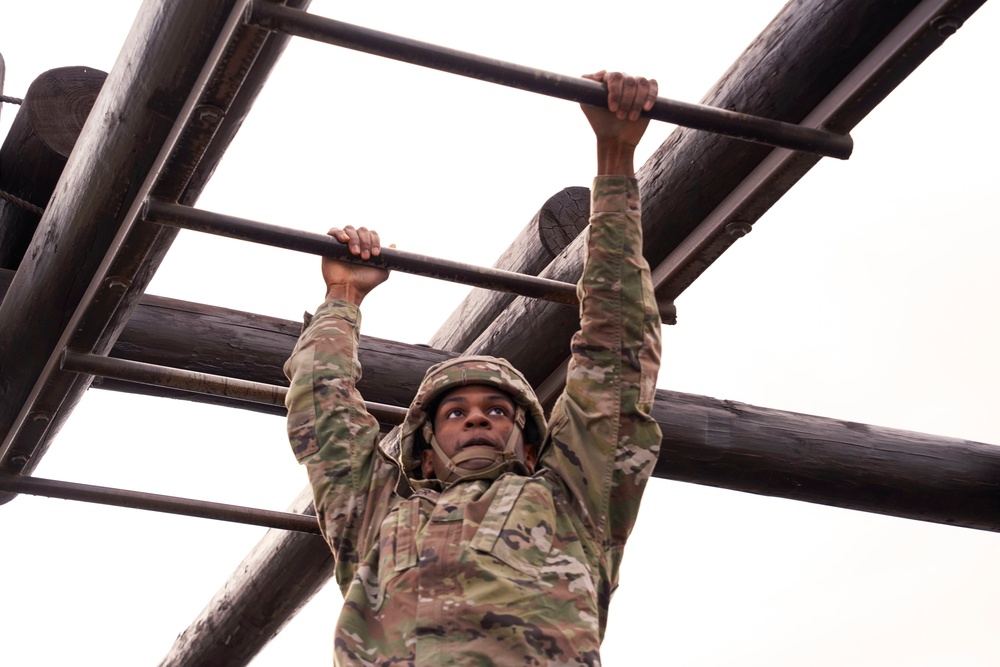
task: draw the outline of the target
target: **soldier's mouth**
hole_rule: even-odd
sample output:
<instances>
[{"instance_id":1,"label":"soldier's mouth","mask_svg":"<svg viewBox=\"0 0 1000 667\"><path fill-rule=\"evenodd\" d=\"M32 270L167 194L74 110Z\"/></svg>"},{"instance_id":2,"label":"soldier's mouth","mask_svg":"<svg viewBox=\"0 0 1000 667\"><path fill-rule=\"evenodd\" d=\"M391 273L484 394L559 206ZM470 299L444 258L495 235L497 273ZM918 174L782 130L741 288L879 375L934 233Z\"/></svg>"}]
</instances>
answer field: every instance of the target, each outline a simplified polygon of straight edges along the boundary
<instances>
[{"instance_id":1,"label":"soldier's mouth","mask_svg":"<svg viewBox=\"0 0 1000 667\"><path fill-rule=\"evenodd\" d=\"M466 449L476 447L484 447L492 449L496 449L496 444L488 440L482 439L476 439L466 443L462 445L461 449Z\"/></svg>"}]
</instances>

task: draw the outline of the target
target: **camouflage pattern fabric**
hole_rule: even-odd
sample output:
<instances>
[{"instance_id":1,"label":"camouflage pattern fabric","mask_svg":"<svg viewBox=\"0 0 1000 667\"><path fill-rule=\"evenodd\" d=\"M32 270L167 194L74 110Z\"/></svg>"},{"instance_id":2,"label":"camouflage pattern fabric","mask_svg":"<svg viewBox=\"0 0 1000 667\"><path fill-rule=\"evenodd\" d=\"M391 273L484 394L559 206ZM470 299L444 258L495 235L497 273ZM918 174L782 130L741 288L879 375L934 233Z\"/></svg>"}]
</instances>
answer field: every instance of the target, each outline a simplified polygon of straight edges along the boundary
<instances>
[{"instance_id":1,"label":"camouflage pattern fabric","mask_svg":"<svg viewBox=\"0 0 1000 667\"><path fill-rule=\"evenodd\" d=\"M284 369L292 382L288 398L288 433L295 456L307 466L320 524L336 560L335 575L346 599L335 633L335 662L340 665L443 665L596 666L626 539L634 523L643 489L656 462L661 435L650 414L660 353L659 322L648 267L643 258L638 193L635 180L614 176L595 178L585 267L578 290L581 298L581 329L574 337L566 387L549 420L550 434L533 477L506 473L494 481L476 480L442 487L434 481L414 480L403 494L395 492L399 445L398 429L379 446L377 421L366 413L355 383L362 373L356 356L361 316L354 304L329 300L319 308Z\"/></svg>"}]
</instances>

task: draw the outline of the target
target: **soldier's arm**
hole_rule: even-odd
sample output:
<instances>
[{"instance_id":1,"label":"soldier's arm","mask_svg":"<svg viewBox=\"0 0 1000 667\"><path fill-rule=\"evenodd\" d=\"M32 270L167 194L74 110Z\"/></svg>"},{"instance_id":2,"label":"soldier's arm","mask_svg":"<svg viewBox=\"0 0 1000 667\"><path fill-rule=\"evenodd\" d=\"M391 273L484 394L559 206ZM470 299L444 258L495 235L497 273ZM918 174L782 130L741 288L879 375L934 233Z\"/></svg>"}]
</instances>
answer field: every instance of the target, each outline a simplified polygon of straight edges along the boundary
<instances>
[{"instance_id":1,"label":"soldier's arm","mask_svg":"<svg viewBox=\"0 0 1000 667\"><path fill-rule=\"evenodd\" d=\"M320 526L335 556L335 575L343 588L352 580L359 552L366 548L369 537L361 532L373 522L369 500L372 493L389 483L389 472L376 454L379 424L366 410L356 384L362 373L357 354L361 318L359 306L365 294L386 278L387 272L375 268L347 264L324 259L323 274L327 287L327 299L318 309L305 329L284 369L291 383L286 400L288 437L296 458L307 467ZM348 244L354 254L373 254L371 236L360 242L356 230L331 230L331 235Z\"/></svg>"},{"instance_id":2,"label":"soldier's arm","mask_svg":"<svg viewBox=\"0 0 1000 667\"><path fill-rule=\"evenodd\" d=\"M611 570L616 572L621 550L635 520L641 493L657 459L660 431L650 414L660 353L659 322L648 265L643 257L639 195L632 162L635 148L647 124L637 117L640 109L649 109L656 94L656 83L602 72L590 78L608 83L610 110L584 108L597 137L599 174L594 181L584 269L578 288L581 305L581 328L573 337L566 389L552 413L553 445L549 455L585 519L611 555Z\"/></svg>"}]
</instances>

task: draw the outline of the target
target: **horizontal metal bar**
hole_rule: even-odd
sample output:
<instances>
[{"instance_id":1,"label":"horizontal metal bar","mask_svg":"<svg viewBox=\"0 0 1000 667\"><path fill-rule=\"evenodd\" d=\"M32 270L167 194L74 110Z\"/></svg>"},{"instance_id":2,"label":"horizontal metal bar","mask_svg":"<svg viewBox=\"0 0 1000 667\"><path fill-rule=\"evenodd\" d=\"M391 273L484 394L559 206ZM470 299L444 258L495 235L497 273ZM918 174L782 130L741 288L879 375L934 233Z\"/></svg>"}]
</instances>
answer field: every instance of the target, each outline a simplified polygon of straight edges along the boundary
<instances>
[{"instance_id":1,"label":"horizontal metal bar","mask_svg":"<svg viewBox=\"0 0 1000 667\"><path fill-rule=\"evenodd\" d=\"M315 516L268 510L105 487L0 473L0 491L42 496L153 511L253 525L271 528L316 534L320 532Z\"/></svg>"},{"instance_id":2,"label":"horizontal metal bar","mask_svg":"<svg viewBox=\"0 0 1000 667\"><path fill-rule=\"evenodd\" d=\"M247 22L259 27L463 76L575 102L602 107L606 105L607 93L602 84L577 77L570 77L422 42L318 16L271 2L253 0ZM842 159L850 158L854 141L848 136L713 107L676 101L658 97L652 110L643 114L649 118L752 142Z\"/></svg>"},{"instance_id":3,"label":"horizontal metal bar","mask_svg":"<svg viewBox=\"0 0 1000 667\"><path fill-rule=\"evenodd\" d=\"M155 386L165 387L202 394L219 396L268 405L284 406L286 387L169 367L102 356L66 349L63 354L61 366L63 370ZM366 410L382 424L400 424L405 419L406 408L371 402L365 402Z\"/></svg>"},{"instance_id":4,"label":"horizontal metal bar","mask_svg":"<svg viewBox=\"0 0 1000 667\"><path fill-rule=\"evenodd\" d=\"M382 248L380 255L367 260L351 255L347 246L324 234L313 233L216 213L152 198L147 201L142 214L143 219L150 222L208 233L318 255L328 256L342 261L379 267L509 293L573 305L578 303L575 285L568 283L426 256L390 248Z\"/></svg>"}]
</instances>

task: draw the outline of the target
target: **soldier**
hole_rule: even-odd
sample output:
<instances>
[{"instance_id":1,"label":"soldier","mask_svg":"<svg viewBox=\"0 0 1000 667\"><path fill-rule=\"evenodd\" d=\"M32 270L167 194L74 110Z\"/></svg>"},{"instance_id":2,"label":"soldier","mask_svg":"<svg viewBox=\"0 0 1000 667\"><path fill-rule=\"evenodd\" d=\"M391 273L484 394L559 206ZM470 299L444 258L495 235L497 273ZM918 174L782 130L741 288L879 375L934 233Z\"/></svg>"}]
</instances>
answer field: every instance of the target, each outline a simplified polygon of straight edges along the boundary
<instances>
[{"instance_id":1,"label":"soldier","mask_svg":"<svg viewBox=\"0 0 1000 667\"><path fill-rule=\"evenodd\" d=\"M322 260L328 296L304 331L284 370L292 384L287 399L289 436L296 458L307 466L320 525L335 557L335 576L346 598L335 634L335 662L341 665L598 665L610 598L617 583L623 547L635 520L642 492L656 461L661 434L650 414L660 353L659 320L647 264L643 257L638 193L632 154L648 123L638 115L653 106L658 86L653 80L602 71L589 76L608 88L608 109L583 107L597 138L598 176L594 179L584 272L579 284L581 328L573 338L566 387L547 420L530 384L506 360L489 357L460 357L429 368L399 432L378 444L378 422L366 412L355 384L361 373L357 355L362 298L388 276L376 267ZM347 227L329 232L364 260L381 253L376 232Z\"/></svg>"}]
</instances>

